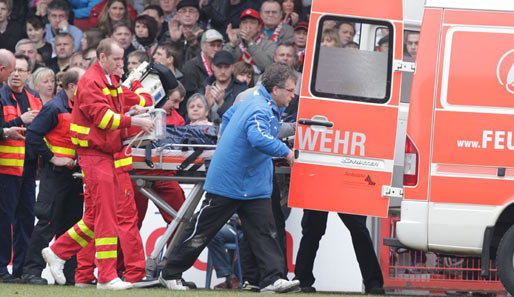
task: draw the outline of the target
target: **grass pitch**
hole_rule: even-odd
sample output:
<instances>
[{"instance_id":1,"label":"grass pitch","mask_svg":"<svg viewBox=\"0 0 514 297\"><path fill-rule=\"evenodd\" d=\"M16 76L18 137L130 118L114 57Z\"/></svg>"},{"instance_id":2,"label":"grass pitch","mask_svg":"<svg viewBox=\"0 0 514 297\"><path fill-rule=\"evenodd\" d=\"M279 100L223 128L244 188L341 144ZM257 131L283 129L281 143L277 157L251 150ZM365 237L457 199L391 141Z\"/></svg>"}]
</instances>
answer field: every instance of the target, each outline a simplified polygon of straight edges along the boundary
<instances>
[{"instance_id":1,"label":"grass pitch","mask_svg":"<svg viewBox=\"0 0 514 297\"><path fill-rule=\"evenodd\" d=\"M112 297L133 297L137 296L142 297L216 297L257 297L262 296L257 293L223 290L212 290L198 289L185 292L170 291L163 288L135 289L122 291L116 291L98 290L95 288L78 288L66 286L58 286L52 285L44 286L40 286L17 284L0 284L0 297ZM293 294L299 297L334 297L335 293L318 293L308 294L302 293L300 294ZM355 297L370 296L372 295L349 294L344 294L345 297ZM287 295L292 297L293 292Z\"/></svg>"}]
</instances>

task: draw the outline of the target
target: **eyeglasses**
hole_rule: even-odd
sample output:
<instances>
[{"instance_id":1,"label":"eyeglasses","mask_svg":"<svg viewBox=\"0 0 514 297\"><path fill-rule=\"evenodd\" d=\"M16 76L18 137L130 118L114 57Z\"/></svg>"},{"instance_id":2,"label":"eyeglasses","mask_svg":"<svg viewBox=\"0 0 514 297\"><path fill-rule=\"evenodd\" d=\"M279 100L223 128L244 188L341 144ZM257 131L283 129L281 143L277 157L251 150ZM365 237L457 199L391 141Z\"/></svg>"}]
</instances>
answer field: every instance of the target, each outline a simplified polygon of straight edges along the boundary
<instances>
[{"instance_id":1,"label":"eyeglasses","mask_svg":"<svg viewBox=\"0 0 514 297\"><path fill-rule=\"evenodd\" d=\"M21 69L17 68L16 67L13 71L13 73L17 73L16 72L20 74L28 72L28 70Z\"/></svg>"},{"instance_id":2,"label":"eyeglasses","mask_svg":"<svg viewBox=\"0 0 514 297\"><path fill-rule=\"evenodd\" d=\"M277 15L281 12L279 11L264 11L261 13L266 14L273 15Z\"/></svg>"},{"instance_id":3,"label":"eyeglasses","mask_svg":"<svg viewBox=\"0 0 514 297\"><path fill-rule=\"evenodd\" d=\"M279 86L279 88L284 90L290 93L293 93L295 90L295 88L289 88L291 89L285 88L280 88Z\"/></svg>"}]
</instances>

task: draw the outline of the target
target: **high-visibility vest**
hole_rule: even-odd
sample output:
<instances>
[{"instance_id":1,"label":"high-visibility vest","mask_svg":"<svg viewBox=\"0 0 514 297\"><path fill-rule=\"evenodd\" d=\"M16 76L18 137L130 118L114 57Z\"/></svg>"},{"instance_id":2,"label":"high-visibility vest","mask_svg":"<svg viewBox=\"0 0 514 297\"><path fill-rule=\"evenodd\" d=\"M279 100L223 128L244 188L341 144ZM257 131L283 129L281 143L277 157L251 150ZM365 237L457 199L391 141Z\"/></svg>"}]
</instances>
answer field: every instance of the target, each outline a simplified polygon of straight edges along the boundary
<instances>
[{"instance_id":1,"label":"high-visibility vest","mask_svg":"<svg viewBox=\"0 0 514 297\"><path fill-rule=\"evenodd\" d=\"M25 155L25 140L16 140L8 139L0 141L0 173L3 174L22 176L23 172ZM13 120L22 115L20 108L16 100L15 96L11 93L12 96L16 105L8 105L3 102L4 106L3 105L4 121L7 122ZM25 89L24 90L28 99L31 110L39 110L43 107L41 101Z\"/></svg>"},{"instance_id":2,"label":"high-visibility vest","mask_svg":"<svg viewBox=\"0 0 514 297\"><path fill-rule=\"evenodd\" d=\"M67 112L63 112L58 114L58 123L51 131L46 134L44 139L48 147L56 157L65 157L75 159L76 156L75 151L75 147L71 140L71 133L70 129L71 121L71 113ZM68 106L72 108L73 104L68 98Z\"/></svg>"}]
</instances>

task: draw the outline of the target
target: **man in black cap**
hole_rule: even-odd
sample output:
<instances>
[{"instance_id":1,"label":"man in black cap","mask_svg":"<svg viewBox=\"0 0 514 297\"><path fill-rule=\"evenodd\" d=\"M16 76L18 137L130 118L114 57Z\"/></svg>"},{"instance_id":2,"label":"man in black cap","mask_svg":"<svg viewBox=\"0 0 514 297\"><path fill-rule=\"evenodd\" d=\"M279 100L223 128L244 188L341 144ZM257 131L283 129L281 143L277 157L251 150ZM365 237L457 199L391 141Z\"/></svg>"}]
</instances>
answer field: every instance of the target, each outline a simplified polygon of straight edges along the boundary
<instances>
[{"instance_id":1,"label":"man in black cap","mask_svg":"<svg viewBox=\"0 0 514 297\"><path fill-rule=\"evenodd\" d=\"M210 120L213 121L221 119L225 111L232 106L235 100L236 96L247 88L246 84L236 79L233 75L234 67L233 68L234 60L232 54L226 51L221 51L216 53L213 59L211 68L214 75L209 77L204 81L202 88L198 91L205 95L210 107Z\"/></svg>"},{"instance_id":2,"label":"man in black cap","mask_svg":"<svg viewBox=\"0 0 514 297\"><path fill-rule=\"evenodd\" d=\"M169 31L169 37L172 44L182 49L184 54L184 60L187 61L197 56L200 52L199 39L203 32L198 23L199 17L200 17L198 0L181 0L177 5L176 9L177 9L176 15L168 25Z\"/></svg>"}]
</instances>

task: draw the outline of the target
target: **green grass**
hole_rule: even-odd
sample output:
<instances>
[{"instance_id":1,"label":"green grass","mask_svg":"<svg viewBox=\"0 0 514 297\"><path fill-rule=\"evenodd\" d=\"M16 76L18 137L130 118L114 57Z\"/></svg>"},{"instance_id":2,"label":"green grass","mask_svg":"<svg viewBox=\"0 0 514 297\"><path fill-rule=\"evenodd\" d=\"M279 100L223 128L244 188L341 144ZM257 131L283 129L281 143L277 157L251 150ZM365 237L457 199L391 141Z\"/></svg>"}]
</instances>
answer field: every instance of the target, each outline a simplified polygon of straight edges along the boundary
<instances>
[{"instance_id":1,"label":"green grass","mask_svg":"<svg viewBox=\"0 0 514 297\"><path fill-rule=\"evenodd\" d=\"M184 292L170 291L163 288L141 289L137 289L122 291L112 291L98 290L95 288L81 288L57 286L52 285L46 286L40 286L13 284L0 284L0 297L89 297L111 297L109 296L132 297L138 296L145 297L158 297L162 296L171 297L256 297L264 296L256 293L236 291L231 291L227 290L219 291L200 289ZM326 296L334 297L334 293L325 293L305 294L294 294L299 297L321 297ZM371 295L349 294L345 294L344 297L369 296ZM289 296L292 297L290 292Z\"/></svg>"}]
</instances>

